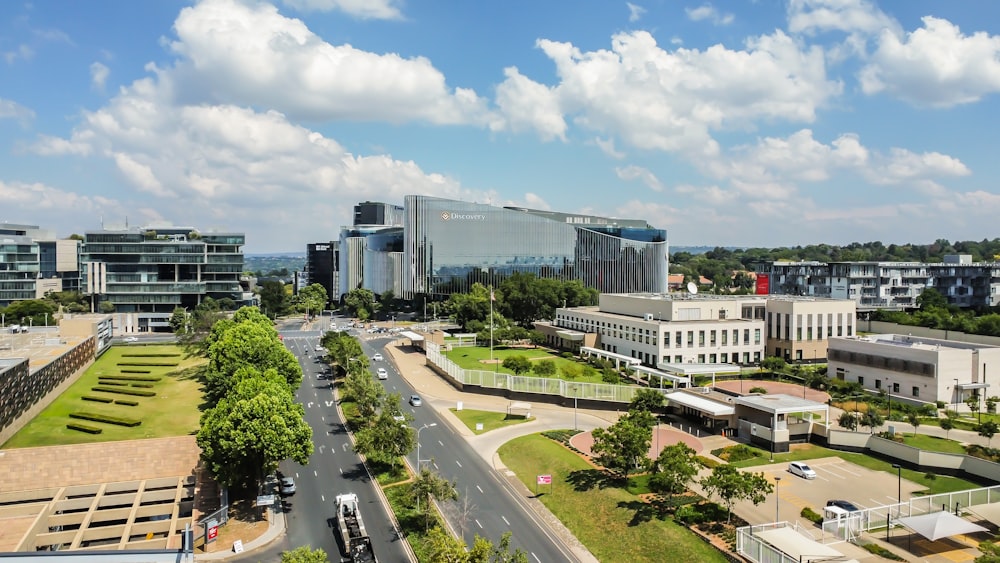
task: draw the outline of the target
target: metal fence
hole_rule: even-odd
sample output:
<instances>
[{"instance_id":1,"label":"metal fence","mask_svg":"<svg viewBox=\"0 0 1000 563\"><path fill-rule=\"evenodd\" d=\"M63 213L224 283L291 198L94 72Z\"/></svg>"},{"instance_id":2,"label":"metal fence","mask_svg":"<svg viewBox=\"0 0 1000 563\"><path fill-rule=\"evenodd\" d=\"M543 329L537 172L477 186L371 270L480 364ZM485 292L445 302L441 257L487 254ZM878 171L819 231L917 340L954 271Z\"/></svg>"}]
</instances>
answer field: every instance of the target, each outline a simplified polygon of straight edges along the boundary
<instances>
[{"instance_id":1,"label":"metal fence","mask_svg":"<svg viewBox=\"0 0 1000 563\"><path fill-rule=\"evenodd\" d=\"M439 345L432 342L426 342L426 359L454 379L464 385L471 385L495 389L505 389L515 392L561 396L569 399L590 400L630 403L640 388L636 386L569 381L556 378L545 378L529 376L519 376L488 370L466 370L451 361L442 353Z\"/></svg>"},{"instance_id":2,"label":"metal fence","mask_svg":"<svg viewBox=\"0 0 1000 563\"><path fill-rule=\"evenodd\" d=\"M736 549L737 553L756 563L798 563L798 560L772 546L753 534L768 530L789 527L788 522L773 523L736 528Z\"/></svg>"}]
</instances>

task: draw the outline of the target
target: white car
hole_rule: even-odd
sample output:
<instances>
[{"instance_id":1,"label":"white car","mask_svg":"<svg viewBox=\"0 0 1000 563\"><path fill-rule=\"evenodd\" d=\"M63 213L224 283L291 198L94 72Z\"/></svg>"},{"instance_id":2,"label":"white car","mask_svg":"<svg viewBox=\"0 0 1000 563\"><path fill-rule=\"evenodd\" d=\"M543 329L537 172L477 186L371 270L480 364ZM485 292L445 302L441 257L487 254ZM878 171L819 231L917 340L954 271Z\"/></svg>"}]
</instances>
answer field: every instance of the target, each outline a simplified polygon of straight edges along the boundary
<instances>
[{"instance_id":1,"label":"white car","mask_svg":"<svg viewBox=\"0 0 1000 563\"><path fill-rule=\"evenodd\" d=\"M292 477L285 476L280 479L279 486L279 491L281 495L293 495L296 491L296 487L294 481Z\"/></svg>"},{"instance_id":2,"label":"white car","mask_svg":"<svg viewBox=\"0 0 1000 563\"><path fill-rule=\"evenodd\" d=\"M787 470L794 475L796 475L806 479L815 479L817 476L816 472L805 463L801 462L791 462Z\"/></svg>"},{"instance_id":3,"label":"white car","mask_svg":"<svg viewBox=\"0 0 1000 563\"><path fill-rule=\"evenodd\" d=\"M372 357L373 361L383 361L383 357L382 354L378 353L377 353Z\"/></svg>"},{"instance_id":4,"label":"white car","mask_svg":"<svg viewBox=\"0 0 1000 563\"><path fill-rule=\"evenodd\" d=\"M377 369L377 378L380 380L384 380L388 379L388 374L386 369L381 367Z\"/></svg>"},{"instance_id":5,"label":"white car","mask_svg":"<svg viewBox=\"0 0 1000 563\"><path fill-rule=\"evenodd\" d=\"M130 343L134 342L138 342L138 338L134 336L131 336L124 338L124 342Z\"/></svg>"},{"instance_id":6,"label":"white car","mask_svg":"<svg viewBox=\"0 0 1000 563\"><path fill-rule=\"evenodd\" d=\"M416 407L420 407L422 404L422 398L417 395L412 395L409 400L409 402L412 406Z\"/></svg>"}]
</instances>

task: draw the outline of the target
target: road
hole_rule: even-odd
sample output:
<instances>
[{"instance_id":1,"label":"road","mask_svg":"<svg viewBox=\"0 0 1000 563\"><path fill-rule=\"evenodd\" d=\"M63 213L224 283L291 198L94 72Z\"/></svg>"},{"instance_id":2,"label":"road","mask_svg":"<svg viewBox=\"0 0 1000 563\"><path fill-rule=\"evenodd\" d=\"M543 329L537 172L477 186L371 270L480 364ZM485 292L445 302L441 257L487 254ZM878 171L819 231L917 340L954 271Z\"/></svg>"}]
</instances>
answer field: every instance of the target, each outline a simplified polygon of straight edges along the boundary
<instances>
[{"instance_id":1,"label":"road","mask_svg":"<svg viewBox=\"0 0 1000 563\"><path fill-rule=\"evenodd\" d=\"M383 382L387 391L402 394L404 407L414 416L414 428L421 428L419 453L424 464L431 463L442 477L454 482L460 496L459 501L445 506L444 511L453 528L463 536L469 546L477 535L487 538L496 543L505 532L512 532L512 546L527 552L529 561L537 563L572 561L578 560L560 541L549 534L548 530L495 470L478 455L464 438L453 433L447 423L427 403L415 408L407 402L414 391L389 361L373 362L372 368L385 367L389 373L389 379ZM369 358L378 351L388 358L383 346L391 340L387 338L362 339L362 346ZM412 468L417 466L417 451L407 458Z\"/></svg>"}]
</instances>

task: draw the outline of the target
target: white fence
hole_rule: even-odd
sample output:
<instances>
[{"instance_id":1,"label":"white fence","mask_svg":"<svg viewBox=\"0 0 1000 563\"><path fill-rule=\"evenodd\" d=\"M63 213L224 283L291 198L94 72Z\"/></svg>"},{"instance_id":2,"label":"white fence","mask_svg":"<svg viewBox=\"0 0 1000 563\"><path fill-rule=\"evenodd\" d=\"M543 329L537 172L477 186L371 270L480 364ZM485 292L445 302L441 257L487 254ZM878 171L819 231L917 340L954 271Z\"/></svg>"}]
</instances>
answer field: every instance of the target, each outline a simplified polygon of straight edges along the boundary
<instances>
[{"instance_id":1,"label":"white fence","mask_svg":"<svg viewBox=\"0 0 1000 563\"><path fill-rule=\"evenodd\" d=\"M799 563L798 559L791 557L758 537L754 534L763 531L789 527L787 521L767 524L741 527L736 529L736 552L753 562L760 563Z\"/></svg>"},{"instance_id":2,"label":"white fence","mask_svg":"<svg viewBox=\"0 0 1000 563\"><path fill-rule=\"evenodd\" d=\"M465 370L450 360L442 353L439 344L427 341L426 359L456 381L464 385L471 385L495 389L504 389L514 392L560 396L570 399L606 401L611 402L630 403L640 388L636 386L567 381L562 379L512 375L496 371L482 370Z\"/></svg>"}]
</instances>

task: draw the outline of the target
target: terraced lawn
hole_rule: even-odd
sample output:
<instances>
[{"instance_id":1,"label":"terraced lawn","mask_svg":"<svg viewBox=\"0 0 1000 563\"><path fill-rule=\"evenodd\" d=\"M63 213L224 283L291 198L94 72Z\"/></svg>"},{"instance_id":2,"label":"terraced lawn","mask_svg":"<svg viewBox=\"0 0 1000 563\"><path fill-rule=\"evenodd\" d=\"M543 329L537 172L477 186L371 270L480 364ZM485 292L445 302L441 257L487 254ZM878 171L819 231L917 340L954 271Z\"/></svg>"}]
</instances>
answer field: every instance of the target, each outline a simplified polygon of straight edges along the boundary
<instances>
[{"instance_id":1,"label":"terraced lawn","mask_svg":"<svg viewBox=\"0 0 1000 563\"><path fill-rule=\"evenodd\" d=\"M114 346L103 354L72 386L2 446L5 448L31 447L174 436L191 434L198 431L202 393L197 377L198 370L205 360L200 358L185 358L183 350L177 346L163 345L146 346ZM111 424L87 421L88 425L102 427L102 434L93 434L67 429L66 425L74 421L68 415L76 410L127 418L141 419L141 425L132 428ZM149 397L95 391L91 389L98 386L108 388L121 388L155 392L155 396ZM159 381L114 380L122 385L107 385L108 379L100 380L101 376L124 377L134 376L155 378L159 376ZM84 396L98 397L137 402L136 406L83 400ZM166 364L175 363L178 365L118 365L118 364Z\"/></svg>"},{"instance_id":2,"label":"terraced lawn","mask_svg":"<svg viewBox=\"0 0 1000 563\"><path fill-rule=\"evenodd\" d=\"M490 356L490 349L485 346L455 348L445 354L449 359L464 369L473 370L496 371L513 375L513 372L503 367L501 362L507 357L520 355L526 357L534 362L544 359L554 360L557 372L553 377L562 378L561 367L571 363L583 366L584 364L574 359L567 359L553 354L544 348L494 348L492 357L499 363L488 363ZM591 376L582 375L570 381L600 383L602 382L600 373L595 371ZM532 375L530 372L522 375Z\"/></svg>"},{"instance_id":3,"label":"terraced lawn","mask_svg":"<svg viewBox=\"0 0 1000 563\"><path fill-rule=\"evenodd\" d=\"M502 412L485 411L465 409L459 410L452 408L448 409L453 413L471 430L477 434L481 434L496 429L516 424L527 422L532 419L516 414L508 415ZM480 423L484 425L482 430L477 430L476 425Z\"/></svg>"}]
</instances>

